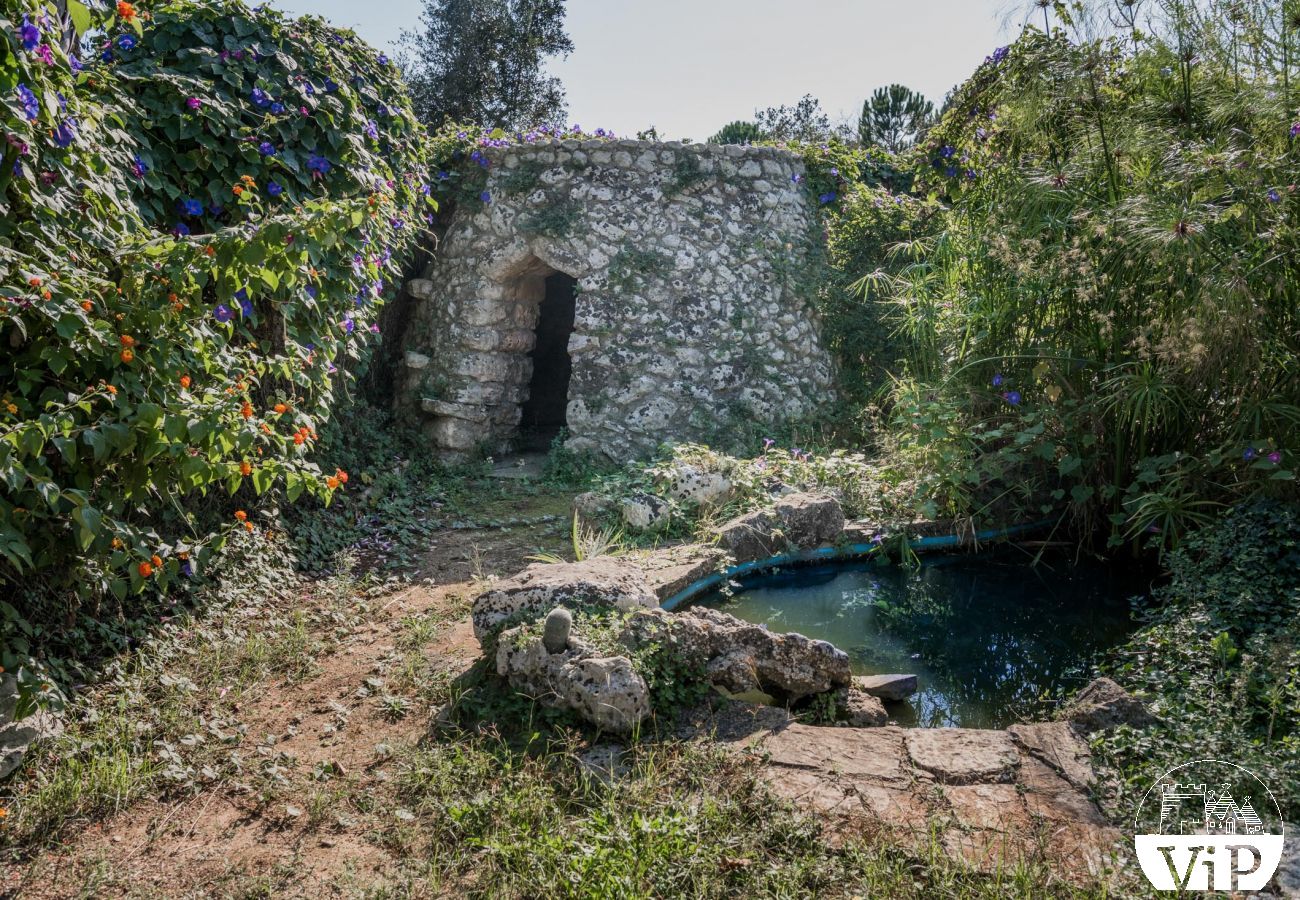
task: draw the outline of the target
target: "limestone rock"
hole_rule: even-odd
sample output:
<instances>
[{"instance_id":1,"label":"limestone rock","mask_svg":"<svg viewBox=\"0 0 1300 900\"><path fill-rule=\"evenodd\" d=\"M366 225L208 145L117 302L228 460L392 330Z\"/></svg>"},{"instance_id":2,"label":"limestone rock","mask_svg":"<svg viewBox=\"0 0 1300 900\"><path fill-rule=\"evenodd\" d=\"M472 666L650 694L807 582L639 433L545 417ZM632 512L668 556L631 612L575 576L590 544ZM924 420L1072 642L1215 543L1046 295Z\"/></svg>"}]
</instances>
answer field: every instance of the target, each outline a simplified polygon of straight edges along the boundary
<instances>
[{"instance_id":1,"label":"limestone rock","mask_svg":"<svg viewBox=\"0 0 1300 900\"><path fill-rule=\"evenodd\" d=\"M683 464L675 469L669 482L668 490L673 499L697 505L707 505L725 500L732 490L732 483L721 473L704 471L695 466Z\"/></svg>"},{"instance_id":2,"label":"limestone rock","mask_svg":"<svg viewBox=\"0 0 1300 900\"><path fill-rule=\"evenodd\" d=\"M573 509L580 517L590 519L597 518L611 511L615 507L612 499L606 495L592 491L588 491L575 496L572 502Z\"/></svg>"},{"instance_id":3,"label":"limestone rock","mask_svg":"<svg viewBox=\"0 0 1300 900\"><path fill-rule=\"evenodd\" d=\"M850 685L851 673L847 655L827 642L808 638L796 633L777 633L713 609L693 608L681 614L673 614L658 610L640 613L629 622L621 638L631 647L640 647L652 642L664 644L687 665L702 667L712 683L736 695L759 691L784 700L793 700Z\"/></svg>"},{"instance_id":4,"label":"limestone rock","mask_svg":"<svg viewBox=\"0 0 1300 900\"><path fill-rule=\"evenodd\" d=\"M491 631L509 619L518 616L534 618L558 605L573 609L587 606L625 610L657 607L658 599L637 569L610 558L598 558L582 562L557 564L539 563L530 566L520 573L495 585L474 599L471 613L476 637L481 641Z\"/></svg>"},{"instance_id":5,"label":"limestone rock","mask_svg":"<svg viewBox=\"0 0 1300 900\"><path fill-rule=\"evenodd\" d=\"M63 730L63 723L57 715L46 710L38 710L19 720L14 719L19 697L17 680L12 673L2 673L0 677L0 779L5 778L18 768L31 744L40 739L57 737Z\"/></svg>"},{"instance_id":6,"label":"limestone rock","mask_svg":"<svg viewBox=\"0 0 1300 900\"><path fill-rule=\"evenodd\" d=\"M888 715L880 699L852 685L838 690L834 693L838 717L852 727L876 727L888 724Z\"/></svg>"},{"instance_id":7,"label":"limestone rock","mask_svg":"<svg viewBox=\"0 0 1300 900\"><path fill-rule=\"evenodd\" d=\"M714 532L720 546L739 563L755 561L779 554L789 548L810 549L834 541L843 529L845 520L839 502L830 496L795 492L776 498L772 511L760 510L737 517L718 527Z\"/></svg>"},{"instance_id":8,"label":"limestone rock","mask_svg":"<svg viewBox=\"0 0 1300 900\"><path fill-rule=\"evenodd\" d=\"M1063 711L1062 718L1077 725L1086 732L1110 729L1122 725L1128 725L1139 728L1152 724L1156 721L1140 700L1125 690L1109 678L1102 677L1096 679L1079 692Z\"/></svg>"},{"instance_id":9,"label":"limestone rock","mask_svg":"<svg viewBox=\"0 0 1300 900\"><path fill-rule=\"evenodd\" d=\"M732 519L716 528L713 533L720 547L738 563L743 563L763 559L777 554L784 544L777 534L777 523L773 515L765 511L755 511Z\"/></svg>"},{"instance_id":10,"label":"limestone rock","mask_svg":"<svg viewBox=\"0 0 1300 900\"><path fill-rule=\"evenodd\" d=\"M774 507L786 539L791 545L803 549L809 549L835 540L844 528L845 518L839 502L834 498L827 495L803 493L792 493L778 499Z\"/></svg>"},{"instance_id":11,"label":"limestone rock","mask_svg":"<svg viewBox=\"0 0 1300 900\"><path fill-rule=\"evenodd\" d=\"M637 493L623 500L621 504L621 513L624 522L631 528L646 531L659 529L669 523L670 511L668 504L660 498L646 493Z\"/></svg>"},{"instance_id":12,"label":"limestone rock","mask_svg":"<svg viewBox=\"0 0 1300 900\"><path fill-rule=\"evenodd\" d=\"M853 686L866 693L885 701L896 702L905 700L914 694L918 687L918 679L916 675L906 674L879 674L881 675L853 676Z\"/></svg>"},{"instance_id":13,"label":"limestone rock","mask_svg":"<svg viewBox=\"0 0 1300 900\"><path fill-rule=\"evenodd\" d=\"M589 722L604 730L619 734L628 734L650 714L649 687L626 656L599 656L583 645L572 646L560 653L549 653L541 640L528 632L522 625L502 632L497 645L496 671L515 688L547 706L570 709Z\"/></svg>"}]
</instances>

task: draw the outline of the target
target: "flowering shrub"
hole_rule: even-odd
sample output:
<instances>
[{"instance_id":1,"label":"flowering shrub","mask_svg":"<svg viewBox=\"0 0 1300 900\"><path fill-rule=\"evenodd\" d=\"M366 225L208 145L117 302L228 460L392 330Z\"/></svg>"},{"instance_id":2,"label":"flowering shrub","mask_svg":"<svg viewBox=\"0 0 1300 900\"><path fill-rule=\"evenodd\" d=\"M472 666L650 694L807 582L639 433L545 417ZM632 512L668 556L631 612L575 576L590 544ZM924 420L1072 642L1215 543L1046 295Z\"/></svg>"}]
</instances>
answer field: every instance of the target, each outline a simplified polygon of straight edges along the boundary
<instances>
[{"instance_id":1,"label":"flowering shrub","mask_svg":"<svg viewBox=\"0 0 1300 900\"><path fill-rule=\"evenodd\" d=\"M0 22L4 59L0 74L6 142L0 177L0 338L10 350L0 361L0 582L16 603L0 603L0 665L33 678L23 658L40 647L55 618L65 627L104 601L171 587L202 573L230 531L257 528L256 498L275 488L291 501L306 493L325 499L345 487L348 473L309 462L309 449L337 394L366 355L378 311L418 230L434 208L425 172L426 150L395 67L351 35L311 18L293 22L266 8L250 10L236 0L202 3L180 0L145 9L124 1L108 12L71 2L71 35L37 3ZM82 60L76 54L90 40L98 55Z\"/></svg>"}]
</instances>

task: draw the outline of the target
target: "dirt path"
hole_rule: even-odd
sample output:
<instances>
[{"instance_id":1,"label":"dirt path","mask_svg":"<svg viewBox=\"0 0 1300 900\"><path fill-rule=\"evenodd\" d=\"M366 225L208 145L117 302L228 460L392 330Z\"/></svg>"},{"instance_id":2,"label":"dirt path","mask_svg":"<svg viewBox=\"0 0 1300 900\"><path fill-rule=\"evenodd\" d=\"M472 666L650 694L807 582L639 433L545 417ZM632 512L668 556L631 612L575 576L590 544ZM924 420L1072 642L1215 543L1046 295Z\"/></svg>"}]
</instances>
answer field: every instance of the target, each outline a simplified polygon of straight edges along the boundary
<instances>
[{"instance_id":1,"label":"dirt path","mask_svg":"<svg viewBox=\"0 0 1300 900\"><path fill-rule=\"evenodd\" d=\"M510 528L457 528L436 532L420 565L421 582L369 600L369 613L329 640L306 680L269 684L238 711L242 732L236 749L247 762L250 778L227 778L180 800L145 800L106 819L0 878L0 896L35 898L124 896L135 897L358 896L394 883L401 853L377 840L382 828L402 813L383 802L395 749L418 742L429 723L429 683L446 682L469 667L480 653L468 620L468 603L484 579L516 571L530 552L566 550L568 497L546 495L510 504L518 518L547 521ZM309 589L300 600L307 609L322 600Z\"/></svg>"}]
</instances>

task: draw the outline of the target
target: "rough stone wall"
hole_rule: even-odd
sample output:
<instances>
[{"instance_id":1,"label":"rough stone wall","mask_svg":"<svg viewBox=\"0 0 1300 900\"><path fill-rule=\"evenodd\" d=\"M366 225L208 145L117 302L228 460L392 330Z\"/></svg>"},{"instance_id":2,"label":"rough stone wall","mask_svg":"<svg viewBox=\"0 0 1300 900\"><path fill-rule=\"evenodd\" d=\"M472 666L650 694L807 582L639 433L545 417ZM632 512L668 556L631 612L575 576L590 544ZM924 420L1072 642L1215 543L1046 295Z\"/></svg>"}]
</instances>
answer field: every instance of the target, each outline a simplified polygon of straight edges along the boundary
<instances>
[{"instance_id":1,"label":"rough stone wall","mask_svg":"<svg viewBox=\"0 0 1300 900\"><path fill-rule=\"evenodd\" d=\"M794 154L772 148L619 141L566 141L552 144L490 149L487 205L471 204L457 211L426 275L406 286L417 305L407 330L398 408L421 418L434 444L449 456L507 449L521 417L520 403L527 398L539 305L547 275L562 271L577 279L576 317L569 345L572 367L567 414L570 448L624 457L648 453L663 441L706 438L737 419L772 422L808 414L827 402L833 389L831 360L821 345L808 276L814 241L820 240L810 200L798 180L804 165Z\"/></svg>"}]
</instances>

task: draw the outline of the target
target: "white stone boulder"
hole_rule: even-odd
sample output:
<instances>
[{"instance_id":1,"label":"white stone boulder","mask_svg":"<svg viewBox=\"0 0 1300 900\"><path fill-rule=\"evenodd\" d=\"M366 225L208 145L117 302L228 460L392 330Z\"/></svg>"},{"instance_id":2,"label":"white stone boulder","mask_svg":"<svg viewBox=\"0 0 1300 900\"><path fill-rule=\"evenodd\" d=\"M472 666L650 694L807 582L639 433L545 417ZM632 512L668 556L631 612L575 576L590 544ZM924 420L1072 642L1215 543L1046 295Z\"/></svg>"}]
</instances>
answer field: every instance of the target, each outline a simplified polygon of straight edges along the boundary
<instances>
[{"instance_id":1,"label":"white stone boulder","mask_svg":"<svg viewBox=\"0 0 1300 900\"><path fill-rule=\"evenodd\" d=\"M620 505L622 518L626 525L636 530L647 531L657 530L667 525L670 518L670 508L667 502L651 494L637 493L622 500Z\"/></svg>"},{"instance_id":2,"label":"white stone boulder","mask_svg":"<svg viewBox=\"0 0 1300 900\"><path fill-rule=\"evenodd\" d=\"M730 480L720 473L705 471L693 465L681 464L674 469L668 484L669 495L676 500L696 505L709 505L725 501L733 489Z\"/></svg>"},{"instance_id":3,"label":"white stone boulder","mask_svg":"<svg viewBox=\"0 0 1300 900\"><path fill-rule=\"evenodd\" d=\"M625 627L620 640L635 649L655 642L666 646L684 665L701 668L710 682L736 695L758 690L787 702L838 688L850 686L851 674L848 655L826 641L814 640L796 633L778 633L710 608L693 608L677 615L657 609L636 614Z\"/></svg>"},{"instance_id":4,"label":"white stone boulder","mask_svg":"<svg viewBox=\"0 0 1300 900\"><path fill-rule=\"evenodd\" d=\"M502 632L497 643L496 670L515 689L550 707L568 709L599 728L618 734L629 734L651 713L649 686L625 656L601 656L573 638L561 652L549 652L542 639L522 625Z\"/></svg>"},{"instance_id":5,"label":"white stone boulder","mask_svg":"<svg viewBox=\"0 0 1300 900\"><path fill-rule=\"evenodd\" d=\"M585 607L626 610L657 607L659 601L639 569L611 558L603 557L575 563L536 563L514 576L497 583L474 600L471 613L475 635L481 640L509 619L536 619L560 605L574 610Z\"/></svg>"}]
</instances>

